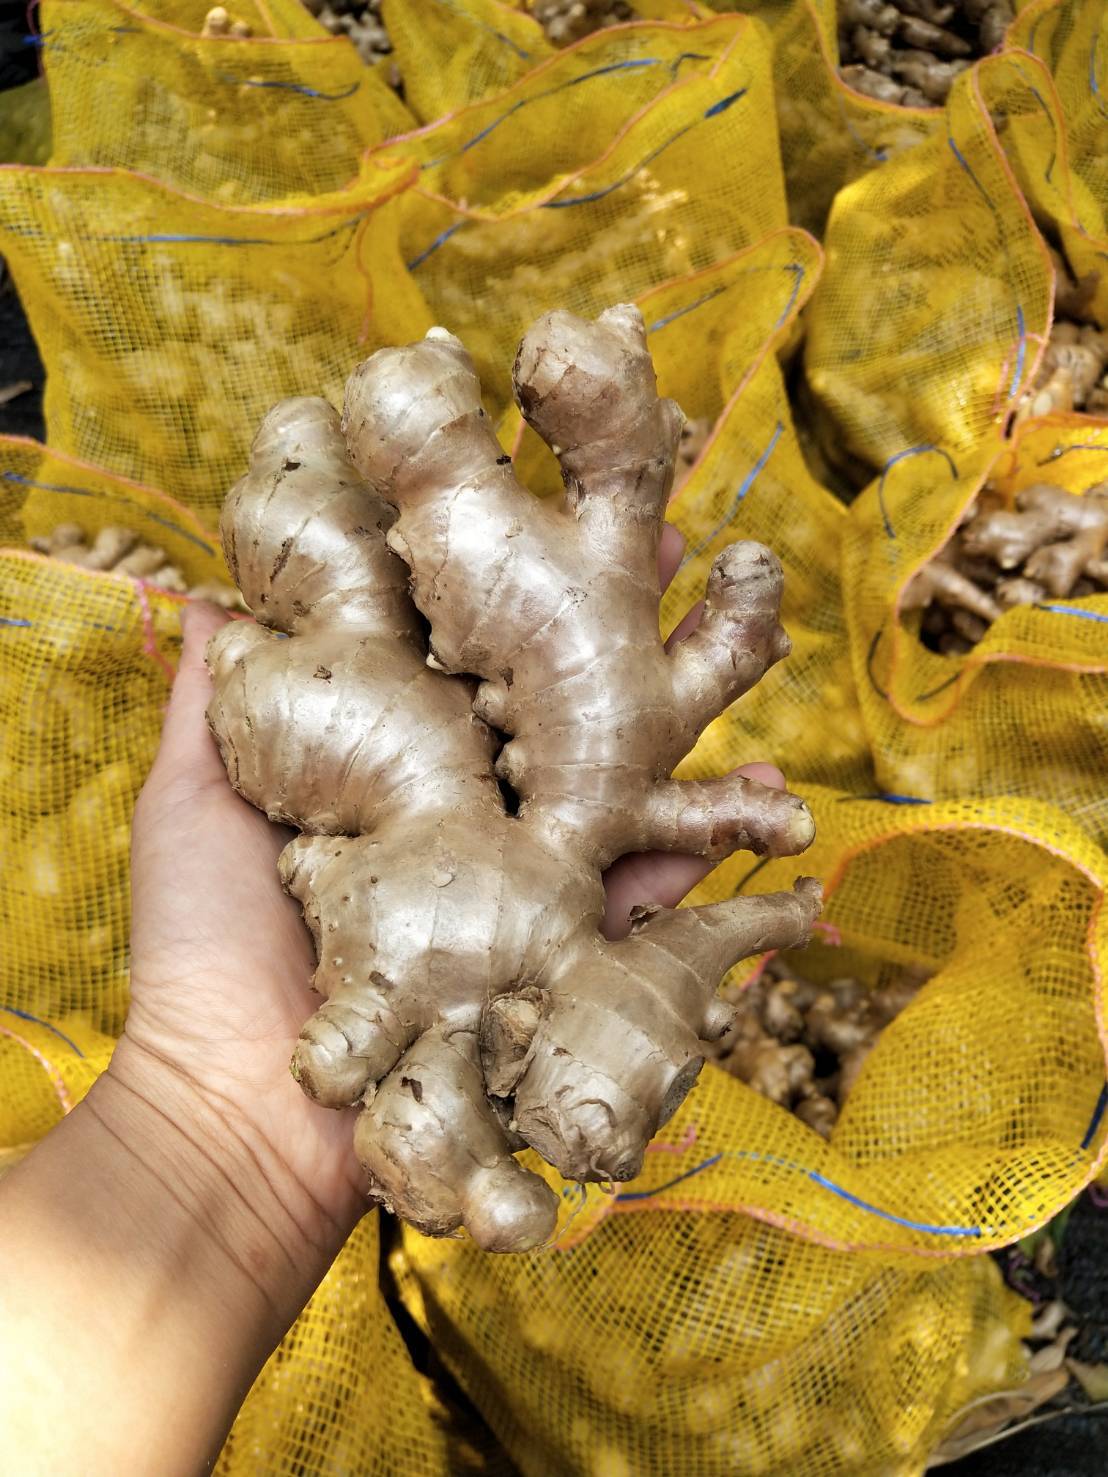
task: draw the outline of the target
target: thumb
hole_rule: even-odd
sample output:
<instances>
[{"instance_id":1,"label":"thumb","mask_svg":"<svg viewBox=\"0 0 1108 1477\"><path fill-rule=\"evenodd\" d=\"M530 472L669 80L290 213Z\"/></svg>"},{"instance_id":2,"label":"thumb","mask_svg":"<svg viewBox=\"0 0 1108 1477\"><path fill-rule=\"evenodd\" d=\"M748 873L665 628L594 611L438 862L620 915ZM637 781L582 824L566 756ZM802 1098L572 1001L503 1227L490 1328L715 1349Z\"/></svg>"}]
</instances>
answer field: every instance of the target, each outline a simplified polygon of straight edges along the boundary
<instances>
[{"instance_id":1,"label":"thumb","mask_svg":"<svg viewBox=\"0 0 1108 1477\"><path fill-rule=\"evenodd\" d=\"M205 664L205 651L210 638L229 620L225 612L205 602L190 602L182 612L183 644L180 661L167 708L159 747L150 778L160 780L186 775L197 783L224 777L225 772L216 745L207 728L205 711L213 693L212 680Z\"/></svg>"}]
</instances>

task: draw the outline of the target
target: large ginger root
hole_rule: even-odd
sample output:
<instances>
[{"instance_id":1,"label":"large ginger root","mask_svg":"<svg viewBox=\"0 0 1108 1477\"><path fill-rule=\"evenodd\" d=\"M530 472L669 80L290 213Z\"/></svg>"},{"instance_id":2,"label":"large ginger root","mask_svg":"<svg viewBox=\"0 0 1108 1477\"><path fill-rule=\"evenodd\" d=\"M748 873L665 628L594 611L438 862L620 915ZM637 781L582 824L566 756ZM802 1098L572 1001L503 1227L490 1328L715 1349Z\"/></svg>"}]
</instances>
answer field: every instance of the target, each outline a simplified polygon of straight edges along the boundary
<instances>
[{"instance_id":1,"label":"large ginger root","mask_svg":"<svg viewBox=\"0 0 1108 1477\"><path fill-rule=\"evenodd\" d=\"M790 1111L823 1137L829 1138L841 1110L882 1030L910 1003L928 976L924 971L908 968L895 971L872 990L853 978L837 979L820 986L798 976L789 962L774 957L759 978L746 986L726 986L722 996L737 1009L731 1028L709 1050L719 1065L761 1094Z\"/></svg>"},{"instance_id":2,"label":"large ginger root","mask_svg":"<svg viewBox=\"0 0 1108 1477\"><path fill-rule=\"evenodd\" d=\"M1108 587L1108 482L1101 482L1078 496L1050 484L1035 484L1019 491L1011 511L986 494L979 506L974 506L946 546L908 582L901 604L903 611L924 610L920 635L937 650L959 655L981 640L991 622L1013 606L1093 593Z\"/></svg>"},{"instance_id":3,"label":"large ginger root","mask_svg":"<svg viewBox=\"0 0 1108 1477\"><path fill-rule=\"evenodd\" d=\"M781 856L801 851L812 838L812 817L799 799L740 777L693 783L669 778L704 726L789 648L777 619L782 570L769 551L748 542L727 548L713 566L701 628L667 655L658 639L656 557L682 415L656 394L641 314L622 306L591 323L557 312L539 321L521 344L514 377L522 413L559 456L568 493L562 506L520 488L482 410L478 379L462 344L440 328L409 348L380 350L350 377L343 423L323 400L289 400L269 414L254 444L250 472L229 495L221 523L228 562L260 624L227 626L208 654L217 692L208 715L237 789L271 816L301 829L280 860L283 883L302 903L318 947L315 987L327 1000L302 1030L293 1070L308 1095L331 1107L362 1103L355 1143L375 1196L431 1235L464 1226L487 1249L518 1250L541 1243L554 1224L554 1195L511 1156L526 1141L573 1179L628 1179L638 1171L647 1141L683 1098L731 1014L714 993L721 974L742 956L804 941L819 907L819 884L802 878L791 893L740 898L708 908L637 910L631 937L611 943L601 938L602 870L623 853L658 848L720 858L738 846Z\"/></svg>"},{"instance_id":4,"label":"large ginger root","mask_svg":"<svg viewBox=\"0 0 1108 1477\"><path fill-rule=\"evenodd\" d=\"M195 598L207 600L229 609L242 608L237 592L221 581L209 581L190 587L180 569L171 563L164 550L158 546L142 542L136 532L123 526L108 525L102 528L90 544L83 529L75 523L63 523L56 526L48 536L35 536L28 541L35 551L87 569L128 575L171 592L186 593Z\"/></svg>"},{"instance_id":5,"label":"large ginger root","mask_svg":"<svg viewBox=\"0 0 1108 1477\"><path fill-rule=\"evenodd\" d=\"M1015 14L1010 0L841 0L838 8L840 75L855 90L878 100L916 107L942 106L957 75L975 58L996 50Z\"/></svg>"}]
</instances>

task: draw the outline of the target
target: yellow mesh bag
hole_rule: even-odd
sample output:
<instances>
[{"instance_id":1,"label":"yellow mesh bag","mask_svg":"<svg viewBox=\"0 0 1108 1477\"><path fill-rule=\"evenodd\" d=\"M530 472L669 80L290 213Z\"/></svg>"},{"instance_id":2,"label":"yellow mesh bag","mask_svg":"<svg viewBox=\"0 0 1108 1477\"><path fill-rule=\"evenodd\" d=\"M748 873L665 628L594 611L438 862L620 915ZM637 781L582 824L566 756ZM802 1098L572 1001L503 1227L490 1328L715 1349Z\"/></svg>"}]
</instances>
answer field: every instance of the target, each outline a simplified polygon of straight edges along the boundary
<instances>
[{"instance_id":1,"label":"yellow mesh bag","mask_svg":"<svg viewBox=\"0 0 1108 1477\"><path fill-rule=\"evenodd\" d=\"M450 1435L435 1418L432 1387L415 1369L382 1295L380 1273L379 1216L374 1213L366 1216L334 1262L316 1293L265 1367L245 1401L214 1470L218 1477L299 1477L303 1474L371 1474L375 1477L453 1477Z\"/></svg>"},{"instance_id":2,"label":"yellow mesh bag","mask_svg":"<svg viewBox=\"0 0 1108 1477\"><path fill-rule=\"evenodd\" d=\"M1108 748L1103 721L1108 695L1108 595L1046 601L1005 612L966 657L941 656L918 640L919 616L902 616L898 608L909 577L940 550L979 490L982 476L954 480L943 474L933 487L902 486L897 476L866 492L850 510L843 554L844 587L850 591L849 622L860 698L880 788L917 799L994 794L1030 795L1053 801L1102 843L1108 835L1108 799L1104 779ZM1103 477L1108 458L1108 422L1077 415L1057 415L1024 423L1012 443L999 452L985 470L994 489L1011 503L1020 488L1046 479L1078 494Z\"/></svg>"},{"instance_id":3,"label":"yellow mesh bag","mask_svg":"<svg viewBox=\"0 0 1108 1477\"><path fill-rule=\"evenodd\" d=\"M781 765L794 783L814 782L863 792L873 787L872 762L853 686L838 565L846 511L810 476L800 452L777 356L788 344L822 267L822 254L810 236L786 230L742 254L692 278L667 285L641 298L661 391L676 398L690 416L710 419L712 431L667 516L687 538L685 559L662 603L662 628L667 634L702 594L712 559L738 537L765 541L781 559L786 571L782 618L794 646L788 661L772 669L755 690L709 727L681 773L721 773L740 763L768 759Z\"/></svg>"},{"instance_id":4,"label":"yellow mesh bag","mask_svg":"<svg viewBox=\"0 0 1108 1477\"><path fill-rule=\"evenodd\" d=\"M1068 816L1036 801L977 800L916 805L804 787L817 819L817 839L802 865L824 881L827 900L816 940L797 963L803 975L821 981L849 975L875 987L896 967L919 966L932 976L910 1006L881 1033L827 1143L789 1114L739 1083L690 1100L687 1115L722 1152L715 1159L699 1154L679 1196L689 1208L742 1210L830 1247L929 1256L970 1255L1014 1241L1052 1217L1100 1171L1108 1155L1106 1065L1108 1054L1108 919L1103 906L1108 860ZM799 869L796 859L757 863L738 855L716 870L693 896L698 902L789 886Z\"/></svg>"},{"instance_id":5,"label":"yellow mesh bag","mask_svg":"<svg viewBox=\"0 0 1108 1477\"><path fill-rule=\"evenodd\" d=\"M323 32L298 39L203 37L182 28L194 5L160 4L154 19L113 0L43 0L43 53L53 106L54 129L53 166L116 166L150 174L167 184L229 204L251 204L298 195L322 195L342 188L357 174L359 153L392 133L404 131L414 121L385 81L382 70L365 66L350 41Z\"/></svg>"},{"instance_id":6,"label":"yellow mesh bag","mask_svg":"<svg viewBox=\"0 0 1108 1477\"><path fill-rule=\"evenodd\" d=\"M248 24L254 36L282 39L316 39L329 35L311 13L297 0L236 0L227 8L231 18ZM212 7L207 0L141 0L133 7L136 13L153 19L166 21L189 33L199 34Z\"/></svg>"},{"instance_id":7,"label":"yellow mesh bag","mask_svg":"<svg viewBox=\"0 0 1108 1477\"><path fill-rule=\"evenodd\" d=\"M9 1003L0 1004L0 1177L79 1101L108 1063L114 1042L91 1027L87 1015L69 1011L57 1022L44 1021Z\"/></svg>"},{"instance_id":8,"label":"yellow mesh bag","mask_svg":"<svg viewBox=\"0 0 1108 1477\"><path fill-rule=\"evenodd\" d=\"M406 102L421 122L428 123L510 87L529 71L553 55L555 50L546 40L540 25L521 8L501 0L385 0L383 12L400 75L404 80Z\"/></svg>"},{"instance_id":9,"label":"yellow mesh bag","mask_svg":"<svg viewBox=\"0 0 1108 1477\"><path fill-rule=\"evenodd\" d=\"M39 78L20 86L0 93L0 163L45 164L48 159L51 147L51 126L49 98L44 80Z\"/></svg>"},{"instance_id":10,"label":"yellow mesh bag","mask_svg":"<svg viewBox=\"0 0 1108 1477\"><path fill-rule=\"evenodd\" d=\"M1024 85L1025 103L1014 148L1023 167L1021 178L1042 204L1045 214L1058 223L1066 253L1080 277L1094 271L1099 279L1095 301L1096 316L1102 327L1108 323L1108 275L1104 270L1105 241L1108 234L1108 14L1103 6L1076 0L1036 0L1021 11L1009 34L1009 43L1041 58L1051 77L1044 81L1041 69L1024 60L1020 80ZM1037 107L1036 90L1045 101Z\"/></svg>"},{"instance_id":11,"label":"yellow mesh bag","mask_svg":"<svg viewBox=\"0 0 1108 1477\"><path fill-rule=\"evenodd\" d=\"M772 113L768 39L757 22L731 15L688 27L637 25L601 32L543 64L507 92L467 109L410 138L387 143L389 157L410 159L420 170L415 184L371 222L371 237L383 253L399 237L400 255L435 318L466 337L492 405L501 411L510 401L509 370L520 336L533 317L556 305L594 316L602 307L710 265L785 225L786 213Z\"/></svg>"},{"instance_id":12,"label":"yellow mesh bag","mask_svg":"<svg viewBox=\"0 0 1108 1477\"><path fill-rule=\"evenodd\" d=\"M968 475L996 444L1019 389L1031 376L1049 325L1052 275L1049 259L977 88L980 65L955 83L939 132L879 170L863 176L840 192L830 218L826 243L830 263L810 315L805 365L812 388L831 413L849 449L901 485L909 479L922 488L956 475ZM933 445L941 449L934 461L918 452ZM954 459L954 470L943 463L941 452Z\"/></svg>"},{"instance_id":13,"label":"yellow mesh bag","mask_svg":"<svg viewBox=\"0 0 1108 1477\"><path fill-rule=\"evenodd\" d=\"M711 0L711 8L721 11L740 9L755 16L769 28L773 42L774 85L782 164L787 188L791 221L811 230L821 232L832 201L839 188L936 133L941 121L941 110L903 107L876 101L857 93L839 78L835 7L831 0L750 0L734 7L725 0Z\"/></svg>"},{"instance_id":14,"label":"yellow mesh bag","mask_svg":"<svg viewBox=\"0 0 1108 1477\"><path fill-rule=\"evenodd\" d=\"M246 1399L215 1469L220 1477L301 1477L305 1473L372 1473L376 1477L447 1477L456 1470L449 1459L456 1437L436 1412L433 1389L413 1366L381 1291L378 1215L367 1215L336 1259L314 1296L266 1365ZM0 1007L0 1179L80 1100L109 1062L114 1041L91 1027L86 1014L69 1010L55 1022L36 1018L6 1003Z\"/></svg>"},{"instance_id":15,"label":"yellow mesh bag","mask_svg":"<svg viewBox=\"0 0 1108 1477\"><path fill-rule=\"evenodd\" d=\"M365 220L377 205L407 182L412 165L376 157L357 184L328 196L294 197L270 206L223 206L194 198L123 170L0 168L0 239L47 369L45 411L50 445L88 461L166 488L214 526L225 491L242 472L254 429L268 408L285 393L322 392L337 399L352 365L383 342L418 334L425 324L394 321L403 294L392 294L387 270L365 254Z\"/></svg>"},{"instance_id":16,"label":"yellow mesh bag","mask_svg":"<svg viewBox=\"0 0 1108 1477\"><path fill-rule=\"evenodd\" d=\"M179 597L123 575L82 570L29 551L26 541L65 522L77 522L91 536L108 524L124 525L164 550L191 584L228 577L217 549L192 515L161 495L17 438L0 438L0 544L19 546L0 549L0 772L4 777L1 817L0 928L20 946L5 949L0 964L0 1003L58 1022L75 1013L108 1036L119 1034L126 1006L129 913L128 858L132 804L153 758L179 643Z\"/></svg>"},{"instance_id":17,"label":"yellow mesh bag","mask_svg":"<svg viewBox=\"0 0 1108 1477\"><path fill-rule=\"evenodd\" d=\"M850 508L841 552L854 676L880 789L917 799L993 794L1036 796L1061 806L1101 841L1108 833L1104 782L1108 596L1051 602L1006 613L967 657L939 656L918 640L918 617L902 617L899 606L909 579L944 545L987 477L1011 500L1022 486L1045 478L1078 493L1103 477L1108 425L1081 415L1025 423L1012 444L1001 440L1020 391L1034 374L1050 322L1053 271L1008 157L1023 180L1039 179L1038 209L1067 207L1065 153L1043 153L1062 124L1050 105L1050 78L1031 57L1011 55L980 63L952 92L942 134L844 191L835 205L828 238L829 267L813 304L807 353L808 373L852 450L883 470ZM1049 171L1055 181L1053 201L1043 180ZM1005 120L999 136L989 112Z\"/></svg>"},{"instance_id":18,"label":"yellow mesh bag","mask_svg":"<svg viewBox=\"0 0 1108 1477\"><path fill-rule=\"evenodd\" d=\"M587 1238L549 1252L509 1258L486 1258L464 1243L429 1241L407 1232L391 1261L405 1304L526 1477L619 1477L663 1472L674 1477L779 1477L917 1474L953 1412L974 1396L1018 1381L1024 1364L1017 1336L1027 1328L1027 1307L1005 1290L989 1258L894 1268L875 1255L838 1255L737 1214L691 1214L681 1203L681 1179L686 1160L722 1151L731 1140L710 1134L727 1123L724 1109L705 1126L700 1104L733 1085L714 1069L651 1157L645 1190L633 1184L614 1202L609 1220Z\"/></svg>"}]
</instances>

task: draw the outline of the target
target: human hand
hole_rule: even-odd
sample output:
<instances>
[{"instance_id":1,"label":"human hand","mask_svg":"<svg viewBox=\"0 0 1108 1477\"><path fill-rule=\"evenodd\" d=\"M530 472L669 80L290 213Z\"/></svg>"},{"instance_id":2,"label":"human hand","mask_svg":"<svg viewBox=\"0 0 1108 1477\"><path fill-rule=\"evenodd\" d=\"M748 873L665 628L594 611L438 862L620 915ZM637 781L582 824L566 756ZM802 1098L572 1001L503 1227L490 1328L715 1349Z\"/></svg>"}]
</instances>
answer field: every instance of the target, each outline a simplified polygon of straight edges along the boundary
<instances>
[{"instance_id":1,"label":"human hand","mask_svg":"<svg viewBox=\"0 0 1108 1477\"><path fill-rule=\"evenodd\" d=\"M168 1073L224 1125L230 1138L265 1148L273 1173L292 1195L314 1206L324 1225L346 1234L366 1206L352 1140L355 1110L324 1111L308 1100L290 1076L289 1062L298 1033L311 1011L312 946L297 905L284 895L277 877L277 856L290 836L234 793L203 716L213 690L203 659L208 639L228 618L212 607L193 605L184 612L184 647L157 758L136 808L133 845L132 1005L115 1067L158 1082ZM624 934L634 904L675 905L711 868L699 858L651 852L624 857L608 872L605 931L611 938ZM682 539L667 527L660 559L660 583L667 584L680 560ZM771 765L749 765L738 772L780 788L784 777ZM680 635L695 626L695 611Z\"/></svg>"}]
</instances>

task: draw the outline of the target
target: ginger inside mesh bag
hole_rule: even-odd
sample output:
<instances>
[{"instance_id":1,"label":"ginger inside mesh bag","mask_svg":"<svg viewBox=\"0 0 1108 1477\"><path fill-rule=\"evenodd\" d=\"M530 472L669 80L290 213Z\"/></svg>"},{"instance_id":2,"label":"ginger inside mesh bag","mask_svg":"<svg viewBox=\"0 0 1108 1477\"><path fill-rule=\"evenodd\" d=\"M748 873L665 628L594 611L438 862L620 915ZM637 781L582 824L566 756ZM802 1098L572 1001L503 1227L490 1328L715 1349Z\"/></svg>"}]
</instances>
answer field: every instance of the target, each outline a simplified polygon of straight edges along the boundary
<instances>
[{"instance_id":1,"label":"ginger inside mesh bag","mask_svg":"<svg viewBox=\"0 0 1108 1477\"><path fill-rule=\"evenodd\" d=\"M37 552L30 545L69 525L92 544L103 530L130 529L137 543L162 550L186 588L227 581L226 571L216 546L190 512L155 492L18 438L0 438L0 545L0 703L0 772L4 777L0 822L4 853L0 873L0 919L6 938L21 940L0 958L0 1003L58 1022L76 1014L107 1036L119 1034L126 1006L129 911L128 859L132 808L154 754L180 639L179 612L183 596L134 575L87 568Z\"/></svg>"},{"instance_id":2,"label":"ginger inside mesh bag","mask_svg":"<svg viewBox=\"0 0 1108 1477\"><path fill-rule=\"evenodd\" d=\"M304 16L315 33L280 41L259 30L249 37L192 33L184 28L196 6L162 3L153 15L142 15L115 0L43 0L43 57L53 105L53 165L121 167L148 174L184 191L229 204L248 204L339 190L357 174L359 153L415 123L378 69L366 67L348 40L330 36Z\"/></svg>"},{"instance_id":3,"label":"ginger inside mesh bag","mask_svg":"<svg viewBox=\"0 0 1108 1477\"><path fill-rule=\"evenodd\" d=\"M222 206L187 196L135 173L117 170L0 168L0 217L8 263L48 371L45 404L48 439L59 450L163 488L215 526L225 491L244 468L252 434L266 410L285 393L322 392L336 399L353 363L410 326L392 324L388 268L364 254L366 218L380 201L405 185L412 172L410 163L377 159L350 188L313 198L300 196L264 206Z\"/></svg>"},{"instance_id":4,"label":"ginger inside mesh bag","mask_svg":"<svg viewBox=\"0 0 1108 1477\"><path fill-rule=\"evenodd\" d=\"M851 509L843 558L847 587L859 592L850 616L856 671L880 787L915 800L987 793L1041 797L1059 806L1102 844L1108 833L1108 804L1103 777L1108 750L1103 718L1108 696L1108 587L1091 585L1086 593L1053 593L1044 585L1031 588L1029 603L1014 604L989 623L970 613L973 647L945 654L924 644L927 624L938 612L934 603L921 611L917 585L962 537L958 527L983 527L985 517L972 521L974 509L997 508L1016 530L1032 515L1017 512L1027 494L1037 497L1045 487L1081 497L1101 489L1108 466L1108 421L1061 415L1026 422L982 476L901 492L887 483L886 506L907 552L886 580L885 604L876 599L877 546L890 543L877 499L867 492ZM990 586L998 571L990 561L979 589L991 600L1019 573ZM954 601L941 619L965 609ZM954 555L954 564L971 569L964 555ZM1037 571L1033 555L1025 567Z\"/></svg>"},{"instance_id":5,"label":"ginger inside mesh bag","mask_svg":"<svg viewBox=\"0 0 1108 1477\"><path fill-rule=\"evenodd\" d=\"M773 115L768 35L756 21L729 15L688 27L642 24L601 32L546 61L506 91L384 148L391 161L409 160L419 171L413 187L374 215L371 250L398 251L434 320L463 335L481 374L488 405L499 415L511 401L507 372L523 330L539 313L558 305L586 315L713 264L786 225L786 207Z\"/></svg>"},{"instance_id":6,"label":"ginger inside mesh bag","mask_svg":"<svg viewBox=\"0 0 1108 1477\"><path fill-rule=\"evenodd\" d=\"M809 379L850 450L879 471L845 518L841 565L854 679L880 790L917 801L986 794L1038 797L1061 806L1100 841L1108 834L1103 782L1106 646L1102 635L1108 602L1101 587L1018 592L1022 603L986 622L964 612L957 620L971 641L933 641L936 610L948 597L920 597L922 571L949 552L960 524L982 498L1015 511L1034 482L1082 496L1105 479L1104 423L1077 416L1022 420L1012 443L1001 438L1034 390L1050 327L1056 270L1009 160L1019 154L1019 177L1029 178L1044 141L1043 122L1061 127L1041 89L1034 109L1026 106L1029 58L1002 56L980 64L958 82L947 106L944 133L845 189L837 200L828 235L828 266L812 307L806 364ZM1002 99L1008 109L999 135L994 124ZM1060 153L1051 165L1057 178L1066 174ZM1021 569L996 569L995 577L1020 575Z\"/></svg>"},{"instance_id":7,"label":"ginger inside mesh bag","mask_svg":"<svg viewBox=\"0 0 1108 1477\"><path fill-rule=\"evenodd\" d=\"M688 1110L723 1152L699 1157L680 1194L690 1206L747 1210L828 1246L937 1256L970 1255L1017 1240L1061 1210L1101 1169L1108 1151L1104 1087L1108 1046L1103 978L1108 955L1104 855L1064 813L1035 801L980 800L911 805L808 787L818 832L803 868L824 879L827 900L814 942L792 962L804 978L824 984L847 977L875 989L900 969L919 971L927 982L875 1040L827 1141L775 1103L737 1082L729 1095L714 1092L712 1117L694 1092ZM758 862L736 855L691 895L697 903L789 885L799 869L796 860Z\"/></svg>"},{"instance_id":8,"label":"ginger inside mesh bag","mask_svg":"<svg viewBox=\"0 0 1108 1477\"><path fill-rule=\"evenodd\" d=\"M817 0L753 0L739 7L765 24L772 37L776 110L791 221L821 234L835 193L843 186L936 133L942 117L940 109L898 106L861 95L839 76L835 5ZM721 12L733 8L724 0L711 0L711 8Z\"/></svg>"},{"instance_id":9,"label":"ginger inside mesh bag","mask_svg":"<svg viewBox=\"0 0 1108 1477\"><path fill-rule=\"evenodd\" d=\"M723 1149L727 1110L714 1100L736 1086L714 1069L651 1153L648 1175L612 1201L609 1218L588 1236L545 1252L502 1258L484 1257L463 1243L429 1241L407 1231L391 1262L405 1305L526 1477L627 1477L647 1471L701 1477L790 1473L800 1477L918 1473L952 1412L973 1395L1017 1382L1025 1360L1017 1341L1028 1320L1024 1305L1006 1290L989 1258L895 1266L876 1256L837 1254L739 1214L688 1208L682 1192L689 1166Z\"/></svg>"}]
</instances>

